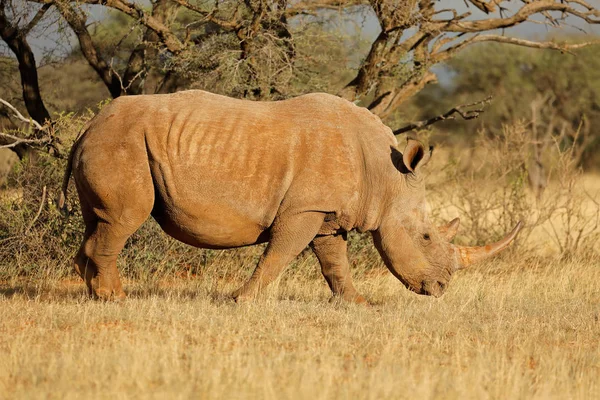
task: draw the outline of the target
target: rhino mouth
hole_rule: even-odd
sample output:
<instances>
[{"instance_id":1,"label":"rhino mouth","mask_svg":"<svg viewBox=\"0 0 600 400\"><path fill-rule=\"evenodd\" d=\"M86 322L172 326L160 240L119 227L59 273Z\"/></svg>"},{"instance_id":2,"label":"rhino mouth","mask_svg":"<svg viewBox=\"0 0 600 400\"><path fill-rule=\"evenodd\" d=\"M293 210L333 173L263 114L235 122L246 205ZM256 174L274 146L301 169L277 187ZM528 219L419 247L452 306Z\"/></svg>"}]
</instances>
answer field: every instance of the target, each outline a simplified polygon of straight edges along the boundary
<instances>
[{"instance_id":1,"label":"rhino mouth","mask_svg":"<svg viewBox=\"0 0 600 400\"><path fill-rule=\"evenodd\" d=\"M445 291L447 284L440 281L436 281L425 281L423 282L420 290L420 294L425 295L432 296L438 298L442 296Z\"/></svg>"},{"instance_id":2,"label":"rhino mouth","mask_svg":"<svg viewBox=\"0 0 600 400\"><path fill-rule=\"evenodd\" d=\"M447 283L435 280L426 280L422 281L420 285L414 285L409 282L401 275L394 269L390 269L393 275L409 290L417 294L422 295L428 296L439 297L443 294L447 286Z\"/></svg>"}]
</instances>

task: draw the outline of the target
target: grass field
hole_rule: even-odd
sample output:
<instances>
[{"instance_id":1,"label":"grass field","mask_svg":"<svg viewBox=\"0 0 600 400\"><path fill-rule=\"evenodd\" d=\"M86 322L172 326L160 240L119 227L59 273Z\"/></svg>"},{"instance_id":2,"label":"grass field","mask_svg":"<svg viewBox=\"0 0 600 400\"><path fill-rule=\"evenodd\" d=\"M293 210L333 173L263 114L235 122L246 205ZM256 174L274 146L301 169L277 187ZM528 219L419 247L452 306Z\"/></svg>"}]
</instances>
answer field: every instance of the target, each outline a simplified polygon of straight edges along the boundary
<instances>
[{"instance_id":1,"label":"grass field","mask_svg":"<svg viewBox=\"0 0 600 400\"><path fill-rule=\"evenodd\" d=\"M385 268L367 238L351 235L350 257L356 288L372 303L368 306L329 303L329 291L312 253L305 251L255 303L235 304L229 295L249 277L262 247L225 251L197 250L167 238L151 221L130 239L118 263L129 297L123 303L106 303L88 300L83 282L76 278L69 264L81 239L82 225L77 214L65 220L53 209L52 195L43 198L39 181L54 182L49 188L57 187L63 168L51 163L27 165L13 173L14 188L0 194L0 399L131 398L335 399L340 398L377 399L427 398L446 399L600 399L600 252L599 205L600 177L591 174L555 180L547 189L547 201L537 204L522 180L518 162L506 163L506 157L497 157L505 165L516 165L512 171L488 168L500 178L472 180L467 172L449 188L445 174L432 184L432 205L441 220L460 215L464 226L455 241L463 244L496 240L516 214L527 222L516 246L488 262L457 273L442 298L421 297L406 290ZM70 196L76 214L76 196ZM545 212L549 217L536 225Z\"/></svg>"},{"instance_id":2,"label":"grass field","mask_svg":"<svg viewBox=\"0 0 600 400\"><path fill-rule=\"evenodd\" d=\"M600 393L600 269L596 263L578 260L549 262L532 259L515 267L515 262L497 261L457 274L446 294L440 299L417 296L404 289L392 276L379 268L357 276L357 288L374 303L370 307L328 303L328 289L318 276L313 257L307 257L300 267L288 271L266 296L251 304L235 305L227 295L242 281L197 278L168 280L144 285L134 282L126 282L130 297L120 304L88 301L80 281L61 280L48 283L15 279L0 286L0 398L148 398L354 398L498 398L598 398Z\"/></svg>"}]
</instances>

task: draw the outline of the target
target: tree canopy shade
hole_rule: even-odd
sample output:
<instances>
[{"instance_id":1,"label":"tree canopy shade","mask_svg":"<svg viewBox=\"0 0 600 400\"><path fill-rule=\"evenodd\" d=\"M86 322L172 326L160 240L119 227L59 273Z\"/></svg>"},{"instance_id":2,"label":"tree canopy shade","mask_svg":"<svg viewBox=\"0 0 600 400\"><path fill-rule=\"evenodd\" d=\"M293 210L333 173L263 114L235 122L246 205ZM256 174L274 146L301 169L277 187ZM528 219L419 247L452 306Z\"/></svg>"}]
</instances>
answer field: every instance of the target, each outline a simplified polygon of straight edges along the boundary
<instances>
[{"instance_id":1,"label":"tree canopy shade","mask_svg":"<svg viewBox=\"0 0 600 400\"><path fill-rule=\"evenodd\" d=\"M18 61L23 100L30 116L41 124L50 117L40 92L35 60L27 39L37 29L72 32L79 44L77 52L84 58L113 98L123 95L147 93L165 93L187 88L197 87L236 97L267 100L284 98L310 91L328 91L365 106L384 119L390 120L401 104L437 78L431 67L452 58L465 47L482 42L493 42L566 52L595 42L586 39L579 42L535 41L504 35L504 29L523 24L535 23L556 27L576 21L583 25L600 23L600 11L589 2L578 0L501 1L497 0L436 1L432 0L220 0L152 0L148 2L126 0L0 0L0 35ZM364 26L359 23L361 15L369 15L377 24L376 38L363 46L355 38L363 36ZM356 31L334 30L333 15L355 22ZM91 7L109 10L108 18L98 23L89 23Z\"/></svg>"}]
</instances>

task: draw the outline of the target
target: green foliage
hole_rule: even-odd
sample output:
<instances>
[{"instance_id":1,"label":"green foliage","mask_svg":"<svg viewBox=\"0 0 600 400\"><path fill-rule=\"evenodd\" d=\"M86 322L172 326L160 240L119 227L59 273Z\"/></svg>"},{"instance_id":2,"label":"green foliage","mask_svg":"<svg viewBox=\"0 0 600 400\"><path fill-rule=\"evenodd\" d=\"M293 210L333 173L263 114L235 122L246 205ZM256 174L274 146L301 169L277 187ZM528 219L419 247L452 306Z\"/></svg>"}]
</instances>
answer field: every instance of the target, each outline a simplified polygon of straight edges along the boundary
<instances>
[{"instance_id":1,"label":"green foliage","mask_svg":"<svg viewBox=\"0 0 600 400\"><path fill-rule=\"evenodd\" d=\"M502 125L521 119L537 124L543 130L550 129L554 137L560 136L563 126L567 131L562 144L568 147L575 140L583 141L583 132L575 139L578 129L588 130L589 138L581 162L588 167L600 167L600 159L597 155L600 144L600 136L593 127L600 126L600 53L597 46L590 46L577 50L572 54L564 54L556 51L542 50L490 43L476 45L464 51L448 63L446 73L450 74L452 80L450 85L433 85L418 95L414 102L421 108L421 118L438 114L455 105L468 103L491 94L495 97L478 122L460 120L444 123L442 129L446 130L450 137L473 138L482 126L492 134L499 134ZM532 108L544 98L543 104L538 104L537 121L532 121Z\"/></svg>"},{"instance_id":2,"label":"green foliage","mask_svg":"<svg viewBox=\"0 0 600 400\"><path fill-rule=\"evenodd\" d=\"M94 24L91 33L93 40L101 54L105 59L122 64L127 61L131 52L136 46L141 39L143 31L139 24L127 15L120 12L108 9L106 16L101 23ZM77 50L74 54L78 54Z\"/></svg>"}]
</instances>

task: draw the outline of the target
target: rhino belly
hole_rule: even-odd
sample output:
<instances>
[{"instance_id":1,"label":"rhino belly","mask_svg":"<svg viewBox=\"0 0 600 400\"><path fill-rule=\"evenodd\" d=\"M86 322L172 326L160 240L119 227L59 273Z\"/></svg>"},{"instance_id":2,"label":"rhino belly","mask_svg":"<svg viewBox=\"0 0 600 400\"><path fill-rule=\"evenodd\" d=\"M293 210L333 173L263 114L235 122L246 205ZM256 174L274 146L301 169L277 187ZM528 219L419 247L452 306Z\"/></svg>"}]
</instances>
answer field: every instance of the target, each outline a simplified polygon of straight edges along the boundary
<instances>
[{"instance_id":1,"label":"rhino belly","mask_svg":"<svg viewBox=\"0 0 600 400\"><path fill-rule=\"evenodd\" d=\"M152 215L166 233L178 240L196 247L218 249L241 247L266 242L269 238L269 227L263 225L257 220L250 218L239 211L220 204L204 202L198 202L192 209L167 201L157 199Z\"/></svg>"}]
</instances>

